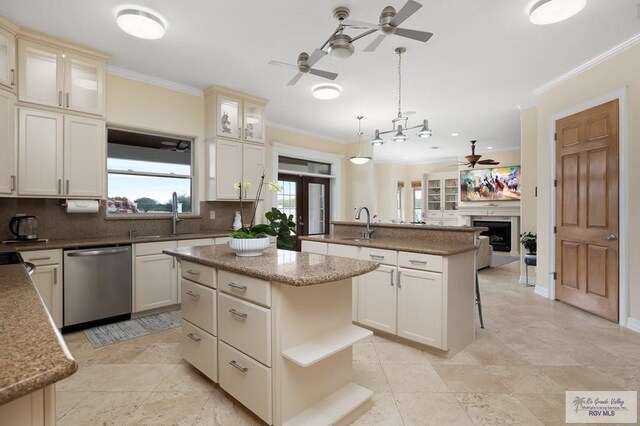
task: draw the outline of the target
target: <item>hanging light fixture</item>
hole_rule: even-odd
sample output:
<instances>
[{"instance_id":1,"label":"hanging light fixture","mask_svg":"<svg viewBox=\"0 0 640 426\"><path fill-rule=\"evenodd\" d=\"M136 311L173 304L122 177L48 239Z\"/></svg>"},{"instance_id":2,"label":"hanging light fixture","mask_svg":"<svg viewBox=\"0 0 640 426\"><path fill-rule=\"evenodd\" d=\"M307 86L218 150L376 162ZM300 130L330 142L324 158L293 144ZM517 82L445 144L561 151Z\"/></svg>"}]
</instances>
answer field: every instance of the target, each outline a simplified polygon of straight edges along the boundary
<instances>
[{"instance_id":1,"label":"hanging light fixture","mask_svg":"<svg viewBox=\"0 0 640 426\"><path fill-rule=\"evenodd\" d=\"M377 146L382 145L384 142L380 135L395 133L391 138L393 142L405 142L408 138L404 131L420 128L416 135L422 138L427 138L432 136L433 132L429 127L427 118L423 120L422 124L417 125L410 127L408 125L408 117L402 114L401 104L402 84L401 61L401 56L407 49L403 47L399 47L393 50L398 54L398 112L397 117L392 120L393 126L391 130L385 131L380 131L376 128L374 138L370 142L372 145Z\"/></svg>"},{"instance_id":2,"label":"hanging light fixture","mask_svg":"<svg viewBox=\"0 0 640 426\"><path fill-rule=\"evenodd\" d=\"M358 153L356 156L351 156L347 159L354 164L361 165L365 164L373 158L370 156L366 156L361 154L361 149L362 141L361 141L363 133L361 129L361 120L365 117L361 116L357 116L358 122L358 131L357 135Z\"/></svg>"}]
</instances>

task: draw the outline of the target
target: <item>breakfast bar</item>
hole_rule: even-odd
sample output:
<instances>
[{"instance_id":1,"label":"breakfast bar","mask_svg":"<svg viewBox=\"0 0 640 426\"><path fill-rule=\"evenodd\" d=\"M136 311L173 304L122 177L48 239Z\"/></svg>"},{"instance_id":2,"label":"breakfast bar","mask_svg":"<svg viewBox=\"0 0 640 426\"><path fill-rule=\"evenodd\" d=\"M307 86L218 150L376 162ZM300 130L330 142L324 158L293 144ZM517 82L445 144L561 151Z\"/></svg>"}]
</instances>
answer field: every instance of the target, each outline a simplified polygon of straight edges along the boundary
<instances>
[{"instance_id":1,"label":"breakfast bar","mask_svg":"<svg viewBox=\"0 0 640 426\"><path fill-rule=\"evenodd\" d=\"M351 323L351 278L374 270L380 266L376 262L313 254L267 249L262 256L249 258L238 257L228 246L186 247L163 251L181 261L183 357L267 423L276 425L329 424L352 419L367 408L372 391L352 383L352 344L371 335L370 331Z\"/></svg>"}]
</instances>

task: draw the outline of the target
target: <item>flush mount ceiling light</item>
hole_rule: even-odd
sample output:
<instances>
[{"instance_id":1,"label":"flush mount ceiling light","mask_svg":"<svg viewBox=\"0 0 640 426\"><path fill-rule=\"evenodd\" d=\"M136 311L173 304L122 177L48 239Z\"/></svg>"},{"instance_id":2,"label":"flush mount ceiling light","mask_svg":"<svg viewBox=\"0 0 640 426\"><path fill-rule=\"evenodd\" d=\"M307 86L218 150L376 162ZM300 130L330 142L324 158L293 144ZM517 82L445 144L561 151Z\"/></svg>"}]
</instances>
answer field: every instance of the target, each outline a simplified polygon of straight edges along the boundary
<instances>
[{"instance_id":1,"label":"flush mount ceiling light","mask_svg":"<svg viewBox=\"0 0 640 426\"><path fill-rule=\"evenodd\" d=\"M397 117L392 120L393 126L391 130L383 131L382 132L376 129L374 138L369 142L375 146L381 145L385 142L380 136L385 134L394 133L391 139L395 142L404 142L408 138L404 131L420 128L416 135L421 138L427 138L432 136L433 132L429 127L427 119L423 119L422 124L419 124L412 127L408 127L408 114L403 114L401 107L402 82L401 63L401 57L404 52L406 52L406 48L402 47L399 47L393 50L398 54L398 112Z\"/></svg>"},{"instance_id":2,"label":"flush mount ceiling light","mask_svg":"<svg viewBox=\"0 0 640 426\"><path fill-rule=\"evenodd\" d=\"M450 135L454 137L460 136L459 135L459 133L458 132L454 132Z\"/></svg>"},{"instance_id":3,"label":"flush mount ceiling light","mask_svg":"<svg viewBox=\"0 0 640 426\"><path fill-rule=\"evenodd\" d=\"M341 88L339 85L327 83L323 83L325 84L320 84L313 86L312 91L314 97L325 100L337 98L341 92Z\"/></svg>"},{"instance_id":4,"label":"flush mount ceiling light","mask_svg":"<svg viewBox=\"0 0 640 426\"><path fill-rule=\"evenodd\" d=\"M363 133L361 129L361 120L365 117L361 116L357 116L358 124L357 142L358 146L358 152L356 156L351 156L347 159L354 164L358 165L362 165L367 163L373 158L370 156L366 156L361 153L362 137Z\"/></svg>"},{"instance_id":5,"label":"flush mount ceiling light","mask_svg":"<svg viewBox=\"0 0 640 426\"><path fill-rule=\"evenodd\" d=\"M144 39L158 39L164 36L165 32L165 24L161 18L150 12L132 8L128 8L117 11L116 18L116 23L123 31L133 36Z\"/></svg>"},{"instance_id":6,"label":"flush mount ceiling light","mask_svg":"<svg viewBox=\"0 0 640 426\"><path fill-rule=\"evenodd\" d=\"M556 23L570 18L580 12L586 6L586 0L538 0L532 7L529 13L529 18L532 23L538 25L544 25Z\"/></svg>"}]
</instances>

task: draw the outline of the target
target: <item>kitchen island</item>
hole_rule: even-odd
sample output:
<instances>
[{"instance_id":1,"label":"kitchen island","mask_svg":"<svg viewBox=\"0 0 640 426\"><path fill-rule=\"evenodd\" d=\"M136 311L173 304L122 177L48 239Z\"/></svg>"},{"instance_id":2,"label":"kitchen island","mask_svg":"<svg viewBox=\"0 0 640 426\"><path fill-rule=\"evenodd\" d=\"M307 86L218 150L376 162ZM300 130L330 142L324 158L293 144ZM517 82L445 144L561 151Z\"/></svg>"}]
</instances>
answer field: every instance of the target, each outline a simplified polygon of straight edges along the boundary
<instances>
[{"instance_id":1,"label":"kitchen island","mask_svg":"<svg viewBox=\"0 0 640 426\"><path fill-rule=\"evenodd\" d=\"M182 273L183 357L267 423L276 425L329 424L352 419L368 408L371 391L352 382L352 344L371 335L370 331L352 324L351 317L351 278L376 270L379 264L371 261L269 249L261 257L239 258L226 246L186 247L163 251L180 260Z\"/></svg>"}]
</instances>

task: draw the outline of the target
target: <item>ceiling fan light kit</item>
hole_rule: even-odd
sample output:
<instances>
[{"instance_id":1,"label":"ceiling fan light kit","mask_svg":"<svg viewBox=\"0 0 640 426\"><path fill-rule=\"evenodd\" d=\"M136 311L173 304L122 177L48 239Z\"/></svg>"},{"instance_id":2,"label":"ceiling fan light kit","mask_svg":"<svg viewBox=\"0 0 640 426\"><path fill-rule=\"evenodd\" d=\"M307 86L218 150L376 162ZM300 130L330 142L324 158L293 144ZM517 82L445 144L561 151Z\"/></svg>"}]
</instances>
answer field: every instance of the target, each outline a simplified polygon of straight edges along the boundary
<instances>
[{"instance_id":1,"label":"ceiling fan light kit","mask_svg":"<svg viewBox=\"0 0 640 426\"><path fill-rule=\"evenodd\" d=\"M476 164L485 165L499 165L499 162L495 161L496 160L490 159L480 160L481 155L475 153L476 143L478 142L475 140L470 141L472 149L471 155L468 155L464 157L466 161L464 162L459 162L459 165L467 166L474 169Z\"/></svg>"},{"instance_id":2,"label":"ceiling fan light kit","mask_svg":"<svg viewBox=\"0 0 640 426\"><path fill-rule=\"evenodd\" d=\"M341 88L339 85L328 83L324 83L313 86L312 91L313 96L317 98L317 99L328 100L337 98L341 92Z\"/></svg>"},{"instance_id":3,"label":"ceiling fan light kit","mask_svg":"<svg viewBox=\"0 0 640 426\"><path fill-rule=\"evenodd\" d=\"M348 160L352 163L358 165L362 165L367 163L373 158L370 156L366 156L361 153L362 137L363 133L361 129L361 120L365 117L361 116L357 116L358 124L357 143L358 147L358 151L357 155L348 157Z\"/></svg>"},{"instance_id":4,"label":"ceiling fan light kit","mask_svg":"<svg viewBox=\"0 0 640 426\"><path fill-rule=\"evenodd\" d=\"M529 18L532 23L538 25L546 25L556 23L570 18L579 13L586 5L586 0L538 0L532 7L529 13Z\"/></svg>"},{"instance_id":5,"label":"ceiling fan light kit","mask_svg":"<svg viewBox=\"0 0 640 426\"><path fill-rule=\"evenodd\" d=\"M117 11L116 18L116 23L123 31L133 36L144 39L158 39L164 36L165 32L165 23L160 17L150 12L138 9L130 8Z\"/></svg>"}]
</instances>

